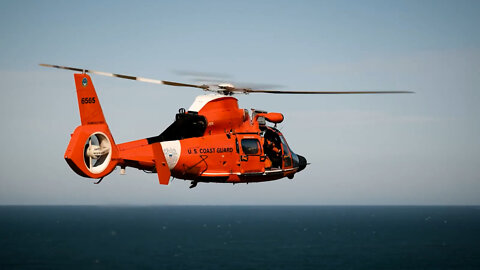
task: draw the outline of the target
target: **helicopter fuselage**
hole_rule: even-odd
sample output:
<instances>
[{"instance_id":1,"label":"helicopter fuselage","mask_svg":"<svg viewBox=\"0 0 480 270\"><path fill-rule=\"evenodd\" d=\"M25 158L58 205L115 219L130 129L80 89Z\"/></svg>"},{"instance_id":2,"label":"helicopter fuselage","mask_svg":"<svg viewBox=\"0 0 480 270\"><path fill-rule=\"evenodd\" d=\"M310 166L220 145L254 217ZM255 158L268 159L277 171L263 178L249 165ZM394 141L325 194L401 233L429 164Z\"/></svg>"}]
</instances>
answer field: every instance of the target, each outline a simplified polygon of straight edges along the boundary
<instances>
[{"instance_id":1,"label":"helicopter fuselage","mask_svg":"<svg viewBox=\"0 0 480 270\"><path fill-rule=\"evenodd\" d=\"M116 144L107 124L90 76L83 74L74 74L80 113L81 123L72 134L64 157L72 169L79 175L90 178L102 179L119 166L123 174L127 166L158 174L159 184L168 184L171 176L180 179L191 180L194 186L199 182L232 183L243 183L269 181L286 177L293 178L294 174L304 169L307 164L306 159L291 150L281 132L274 127L267 125L267 121L276 124L283 121L283 115L279 113L268 113L264 111L239 109L237 98L223 95L199 95L188 110L182 109L176 114L175 121L160 135L130 142Z\"/></svg>"},{"instance_id":2,"label":"helicopter fuselage","mask_svg":"<svg viewBox=\"0 0 480 270\"><path fill-rule=\"evenodd\" d=\"M118 148L123 159L119 161L119 166L128 166L151 171L155 170L155 165L152 161L153 152L147 155L150 144L160 142L169 168L173 177L198 182L235 183L271 181L285 177L292 178L294 174L306 167L306 160L292 152L280 131L273 127L266 125L266 121L282 122L283 118L282 114L252 110L251 114L246 110L239 109L236 98L217 95L206 95L198 97L188 111L181 109L177 115L175 122L160 135L142 140L127 143L119 144Z\"/></svg>"}]
</instances>

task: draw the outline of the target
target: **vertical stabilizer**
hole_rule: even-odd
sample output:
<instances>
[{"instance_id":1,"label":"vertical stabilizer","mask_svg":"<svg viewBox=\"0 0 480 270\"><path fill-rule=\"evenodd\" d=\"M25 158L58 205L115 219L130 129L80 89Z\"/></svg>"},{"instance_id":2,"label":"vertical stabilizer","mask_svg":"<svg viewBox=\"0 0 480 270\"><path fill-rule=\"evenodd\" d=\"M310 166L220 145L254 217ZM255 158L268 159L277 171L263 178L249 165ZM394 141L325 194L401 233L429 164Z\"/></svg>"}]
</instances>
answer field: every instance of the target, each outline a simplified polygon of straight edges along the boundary
<instances>
[{"instance_id":1,"label":"vertical stabilizer","mask_svg":"<svg viewBox=\"0 0 480 270\"><path fill-rule=\"evenodd\" d=\"M100 103L94 87L92 82L90 76L86 74L74 74L79 108L80 113L81 123L83 125L102 124L106 124L106 123Z\"/></svg>"}]
</instances>

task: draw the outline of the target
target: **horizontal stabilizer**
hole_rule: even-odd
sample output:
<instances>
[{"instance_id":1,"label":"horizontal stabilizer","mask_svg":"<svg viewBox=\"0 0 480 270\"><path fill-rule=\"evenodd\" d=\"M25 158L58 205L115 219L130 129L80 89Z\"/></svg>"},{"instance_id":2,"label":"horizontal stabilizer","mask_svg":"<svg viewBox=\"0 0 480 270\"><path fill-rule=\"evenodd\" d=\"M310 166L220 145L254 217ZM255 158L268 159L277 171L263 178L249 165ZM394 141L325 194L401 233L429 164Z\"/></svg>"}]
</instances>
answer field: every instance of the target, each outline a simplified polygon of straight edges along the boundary
<instances>
[{"instance_id":1,"label":"horizontal stabilizer","mask_svg":"<svg viewBox=\"0 0 480 270\"><path fill-rule=\"evenodd\" d=\"M171 174L161 145L160 143L153 143L151 145L153 149L154 157L155 161L155 165L159 181L160 184L164 185L168 185Z\"/></svg>"}]
</instances>

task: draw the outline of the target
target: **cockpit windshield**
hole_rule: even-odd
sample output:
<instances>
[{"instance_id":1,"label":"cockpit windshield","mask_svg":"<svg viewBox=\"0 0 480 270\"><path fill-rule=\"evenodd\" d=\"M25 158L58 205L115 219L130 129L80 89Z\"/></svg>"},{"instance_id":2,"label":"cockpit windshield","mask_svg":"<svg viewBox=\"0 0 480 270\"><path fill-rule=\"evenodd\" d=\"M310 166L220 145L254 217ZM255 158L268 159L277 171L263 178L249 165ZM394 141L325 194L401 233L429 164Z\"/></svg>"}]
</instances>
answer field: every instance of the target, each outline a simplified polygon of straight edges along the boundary
<instances>
[{"instance_id":1,"label":"cockpit windshield","mask_svg":"<svg viewBox=\"0 0 480 270\"><path fill-rule=\"evenodd\" d=\"M285 138L281 135L279 136L282 144L283 148L284 155L290 155L290 150L288 144L286 142Z\"/></svg>"}]
</instances>

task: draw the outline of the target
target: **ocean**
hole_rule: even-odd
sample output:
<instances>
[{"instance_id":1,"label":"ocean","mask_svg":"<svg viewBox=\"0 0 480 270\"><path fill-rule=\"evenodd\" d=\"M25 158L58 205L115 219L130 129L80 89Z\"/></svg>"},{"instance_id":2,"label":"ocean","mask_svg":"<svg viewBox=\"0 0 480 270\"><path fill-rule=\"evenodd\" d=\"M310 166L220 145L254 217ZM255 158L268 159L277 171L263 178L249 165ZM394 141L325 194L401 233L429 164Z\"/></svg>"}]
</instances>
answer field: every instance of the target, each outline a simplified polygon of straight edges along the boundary
<instances>
[{"instance_id":1,"label":"ocean","mask_svg":"<svg viewBox=\"0 0 480 270\"><path fill-rule=\"evenodd\" d=\"M0 269L266 269L480 269L480 207L404 206L163 206L159 207L73 206L0 206Z\"/></svg>"}]
</instances>

